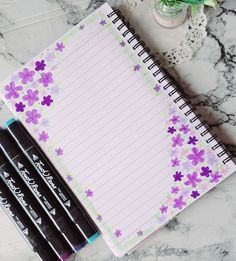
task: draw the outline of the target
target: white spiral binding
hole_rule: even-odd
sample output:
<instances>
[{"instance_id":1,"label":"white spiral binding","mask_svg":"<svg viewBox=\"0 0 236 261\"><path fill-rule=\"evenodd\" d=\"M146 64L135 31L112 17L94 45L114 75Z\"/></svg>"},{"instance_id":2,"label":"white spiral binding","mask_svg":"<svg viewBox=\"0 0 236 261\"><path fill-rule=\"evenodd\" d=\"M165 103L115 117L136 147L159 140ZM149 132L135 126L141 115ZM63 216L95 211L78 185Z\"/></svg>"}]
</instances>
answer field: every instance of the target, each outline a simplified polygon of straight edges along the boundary
<instances>
[{"instance_id":1,"label":"white spiral binding","mask_svg":"<svg viewBox=\"0 0 236 261\"><path fill-rule=\"evenodd\" d=\"M184 97L179 91L173 80L167 74L163 69L159 67L158 61L155 61L155 55L150 53L150 49L146 45L144 41L140 40L140 36L137 34L135 34L135 31L121 14L119 10L115 10L110 13L106 16L110 19L113 19L112 22L131 46L138 56L142 58L142 61L157 79L159 83L160 83L164 90L168 90L168 95L172 98L174 103L178 104L179 109L182 110L186 117L188 117L191 124L193 124L196 130L201 130L200 135L206 138L206 141L209 145L211 142L211 149L215 151L218 157L222 159L223 165L230 161L234 156L228 151L226 149L221 141L219 141L217 135L211 132L212 128L207 125L205 121L201 119L201 115L196 113L195 112L195 108L191 106L190 101L187 101Z\"/></svg>"}]
</instances>

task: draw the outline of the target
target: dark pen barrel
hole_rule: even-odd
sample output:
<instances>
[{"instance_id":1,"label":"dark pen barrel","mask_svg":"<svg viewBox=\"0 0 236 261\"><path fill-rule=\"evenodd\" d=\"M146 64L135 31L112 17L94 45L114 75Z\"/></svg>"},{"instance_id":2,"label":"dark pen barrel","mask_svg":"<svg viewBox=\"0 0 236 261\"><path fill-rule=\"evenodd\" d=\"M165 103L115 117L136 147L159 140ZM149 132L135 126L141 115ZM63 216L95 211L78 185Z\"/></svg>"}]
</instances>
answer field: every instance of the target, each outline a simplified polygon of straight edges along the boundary
<instances>
[{"instance_id":1,"label":"dark pen barrel","mask_svg":"<svg viewBox=\"0 0 236 261\"><path fill-rule=\"evenodd\" d=\"M12 119L6 123L7 129L24 154L29 159L31 163L37 171L44 182L55 195L70 217L75 223L87 240L90 243L98 237L99 233L96 227L84 208L81 204L75 197L61 176L44 153L30 135L23 125L18 121Z\"/></svg>"},{"instance_id":2,"label":"dark pen barrel","mask_svg":"<svg viewBox=\"0 0 236 261\"><path fill-rule=\"evenodd\" d=\"M40 232L30 219L26 214L21 206L14 197L3 181L0 178L0 204L4 211L15 225L20 232L22 236L28 244L33 251L37 254L42 261L56 261L60 260L60 257L53 247Z\"/></svg>"}]
</instances>

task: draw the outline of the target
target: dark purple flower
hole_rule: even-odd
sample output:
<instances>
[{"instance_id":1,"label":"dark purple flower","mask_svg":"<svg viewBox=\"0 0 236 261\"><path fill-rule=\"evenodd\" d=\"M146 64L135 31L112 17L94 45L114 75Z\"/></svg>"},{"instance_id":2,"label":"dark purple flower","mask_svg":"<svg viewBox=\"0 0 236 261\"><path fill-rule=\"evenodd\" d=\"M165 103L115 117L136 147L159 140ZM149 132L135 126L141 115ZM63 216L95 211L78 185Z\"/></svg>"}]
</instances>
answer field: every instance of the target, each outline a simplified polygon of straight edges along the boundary
<instances>
[{"instance_id":1,"label":"dark purple flower","mask_svg":"<svg viewBox=\"0 0 236 261\"><path fill-rule=\"evenodd\" d=\"M194 135L193 137L189 137L188 145L189 144L196 145L196 144L198 140Z\"/></svg>"},{"instance_id":2,"label":"dark purple flower","mask_svg":"<svg viewBox=\"0 0 236 261\"><path fill-rule=\"evenodd\" d=\"M16 112L24 112L25 105L21 102L15 104Z\"/></svg>"},{"instance_id":3,"label":"dark purple flower","mask_svg":"<svg viewBox=\"0 0 236 261\"><path fill-rule=\"evenodd\" d=\"M143 235L143 231L141 230L140 229L137 233L138 237L144 236Z\"/></svg>"},{"instance_id":4,"label":"dark purple flower","mask_svg":"<svg viewBox=\"0 0 236 261\"><path fill-rule=\"evenodd\" d=\"M196 198L200 196L199 192L197 191L192 191L191 196L191 197Z\"/></svg>"},{"instance_id":5,"label":"dark purple flower","mask_svg":"<svg viewBox=\"0 0 236 261\"><path fill-rule=\"evenodd\" d=\"M182 209L186 204L187 203L183 200L183 196L179 196L181 197L174 199L174 203L173 207L175 208Z\"/></svg>"},{"instance_id":6,"label":"dark purple flower","mask_svg":"<svg viewBox=\"0 0 236 261\"><path fill-rule=\"evenodd\" d=\"M40 77L39 82L43 84L44 87L48 87L49 84L53 83L52 74L53 73L50 72L46 73L41 73L41 79Z\"/></svg>"},{"instance_id":7,"label":"dark purple flower","mask_svg":"<svg viewBox=\"0 0 236 261\"><path fill-rule=\"evenodd\" d=\"M207 165L206 167L202 167L201 170L202 172L199 174L202 176L209 177L212 172L212 171Z\"/></svg>"},{"instance_id":8,"label":"dark purple flower","mask_svg":"<svg viewBox=\"0 0 236 261\"><path fill-rule=\"evenodd\" d=\"M103 26L106 24L106 21L103 19L101 19L99 23L102 27Z\"/></svg>"},{"instance_id":9,"label":"dark purple flower","mask_svg":"<svg viewBox=\"0 0 236 261\"><path fill-rule=\"evenodd\" d=\"M182 124L180 129L179 130L185 134L187 134L190 130L187 124Z\"/></svg>"},{"instance_id":10,"label":"dark purple flower","mask_svg":"<svg viewBox=\"0 0 236 261\"><path fill-rule=\"evenodd\" d=\"M178 123L180 119L179 120L179 116L175 116L175 114L170 120L174 125Z\"/></svg>"},{"instance_id":11,"label":"dark purple flower","mask_svg":"<svg viewBox=\"0 0 236 261\"><path fill-rule=\"evenodd\" d=\"M45 68L46 67L45 60L40 60L42 61L36 61L35 64L35 70L38 71L43 71Z\"/></svg>"},{"instance_id":12,"label":"dark purple flower","mask_svg":"<svg viewBox=\"0 0 236 261\"><path fill-rule=\"evenodd\" d=\"M211 173L211 178L210 182L218 183L220 179L222 176L222 174L221 176L217 170L215 173Z\"/></svg>"},{"instance_id":13,"label":"dark purple flower","mask_svg":"<svg viewBox=\"0 0 236 261\"><path fill-rule=\"evenodd\" d=\"M100 223L102 220L102 216L101 215L97 215L97 218L96 218Z\"/></svg>"},{"instance_id":14,"label":"dark purple flower","mask_svg":"<svg viewBox=\"0 0 236 261\"><path fill-rule=\"evenodd\" d=\"M5 88L6 92L7 92L5 96L7 98L5 99L9 99L13 98L15 99L19 98L20 94L19 96L19 91L20 91L24 88L21 86L17 86L16 87L15 82L14 83L13 81L8 84L10 85L6 85Z\"/></svg>"},{"instance_id":15,"label":"dark purple flower","mask_svg":"<svg viewBox=\"0 0 236 261\"><path fill-rule=\"evenodd\" d=\"M184 139L182 139L180 134L176 135L178 136L172 138L172 143L173 141L172 147L180 146L180 148L183 144Z\"/></svg>"},{"instance_id":16,"label":"dark purple flower","mask_svg":"<svg viewBox=\"0 0 236 261\"><path fill-rule=\"evenodd\" d=\"M172 127L168 127L168 128L167 132L171 134L172 134L177 131L176 130L172 125Z\"/></svg>"},{"instance_id":17,"label":"dark purple flower","mask_svg":"<svg viewBox=\"0 0 236 261\"><path fill-rule=\"evenodd\" d=\"M180 160L177 159L179 158L176 158L171 160L172 165L171 166L173 167L181 165L180 164Z\"/></svg>"},{"instance_id":18,"label":"dark purple flower","mask_svg":"<svg viewBox=\"0 0 236 261\"><path fill-rule=\"evenodd\" d=\"M162 214L167 213L168 207L169 206L162 205L160 208L160 210Z\"/></svg>"},{"instance_id":19,"label":"dark purple flower","mask_svg":"<svg viewBox=\"0 0 236 261\"><path fill-rule=\"evenodd\" d=\"M33 77L35 74L35 72L33 71L28 71L30 70L26 68L24 69L23 70L23 71L18 73L18 75L22 80L21 79L22 84L25 84L29 82L33 82Z\"/></svg>"},{"instance_id":20,"label":"dark purple flower","mask_svg":"<svg viewBox=\"0 0 236 261\"><path fill-rule=\"evenodd\" d=\"M187 155L187 158L192 161L192 165L196 166L197 165L202 162L204 162L204 157L205 151L203 150L199 150L195 147L193 148L192 149L192 154Z\"/></svg>"},{"instance_id":21,"label":"dark purple flower","mask_svg":"<svg viewBox=\"0 0 236 261\"><path fill-rule=\"evenodd\" d=\"M61 52L62 52L65 47L63 43L62 42L58 42L57 41L55 50Z\"/></svg>"},{"instance_id":22,"label":"dark purple flower","mask_svg":"<svg viewBox=\"0 0 236 261\"><path fill-rule=\"evenodd\" d=\"M197 172L193 172L193 174L187 174L187 177L188 179L184 184L188 186L189 185L193 186L191 187L196 187L198 182L199 183L203 180L197 177L197 174L198 176Z\"/></svg>"},{"instance_id":23,"label":"dark purple flower","mask_svg":"<svg viewBox=\"0 0 236 261\"><path fill-rule=\"evenodd\" d=\"M50 106L53 101L51 98L51 95L47 95L49 96L43 96L43 101L40 103L43 105Z\"/></svg>"},{"instance_id":24,"label":"dark purple flower","mask_svg":"<svg viewBox=\"0 0 236 261\"><path fill-rule=\"evenodd\" d=\"M85 26L83 24L78 27L80 28L78 29L83 30Z\"/></svg>"},{"instance_id":25,"label":"dark purple flower","mask_svg":"<svg viewBox=\"0 0 236 261\"><path fill-rule=\"evenodd\" d=\"M183 177L182 173L180 171L176 171L174 175L173 176L175 183L177 181L181 181Z\"/></svg>"}]
</instances>

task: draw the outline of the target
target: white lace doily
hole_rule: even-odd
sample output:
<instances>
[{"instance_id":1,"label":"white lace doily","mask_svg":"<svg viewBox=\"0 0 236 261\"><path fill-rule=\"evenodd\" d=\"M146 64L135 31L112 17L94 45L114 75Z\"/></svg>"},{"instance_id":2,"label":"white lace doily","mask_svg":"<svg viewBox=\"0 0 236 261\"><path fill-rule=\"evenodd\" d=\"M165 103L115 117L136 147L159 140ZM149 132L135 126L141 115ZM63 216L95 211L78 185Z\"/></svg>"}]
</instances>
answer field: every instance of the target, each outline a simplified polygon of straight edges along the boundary
<instances>
[{"instance_id":1,"label":"white lace doily","mask_svg":"<svg viewBox=\"0 0 236 261\"><path fill-rule=\"evenodd\" d=\"M171 29L167 29L159 25L156 21L153 14L154 11L153 6L153 0L118 0L115 7L119 8L126 17L135 28L137 32L156 55L163 67L167 68L184 62L190 60L193 55L200 47L204 38L206 37L206 29L207 19L205 15L203 6L200 7L196 16L192 17L190 11L184 24L177 28Z\"/></svg>"}]
</instances>

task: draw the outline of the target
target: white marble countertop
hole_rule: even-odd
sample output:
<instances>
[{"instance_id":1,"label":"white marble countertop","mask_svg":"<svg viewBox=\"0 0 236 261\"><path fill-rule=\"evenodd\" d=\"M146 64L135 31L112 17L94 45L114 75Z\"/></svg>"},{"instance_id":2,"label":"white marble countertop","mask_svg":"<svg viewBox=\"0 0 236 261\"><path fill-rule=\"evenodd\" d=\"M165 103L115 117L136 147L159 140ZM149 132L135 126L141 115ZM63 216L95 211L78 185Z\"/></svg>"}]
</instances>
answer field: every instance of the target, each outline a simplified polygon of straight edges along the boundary
<instances>
[{"instance_id":1,"label":"white marble countertop","mask_svg":"<svg viewBox=\"0 0 236 261\"><path fill-rule=\"evenodd\" d=\"M236 0L222 0L218 10L206 10L208 20L207 31L208 35L204 41L202 46L191 61L174 67L168 71L174 75L183 88L186 95L205 117L208 123L213 127L230 150L236 155ZM167 225L149 239L131 255L120 259L126 261L140 260L149 261L236 261L236 175L232 176L222 183L180 214ZM99 6L106 1L99 0L0 0L0 80L2 80L9 74L26 62ZM30 261L37 259L0 209L0 261ZM88 261L106 261L119 260L111 252L101 237L91 245L84 248L73 260ZM125 7L126 2L138 2L129 0L118 1L110 0L112 6L121 4ZM4 121L4 107L0 112L0 121ZM148 26L156 26L152 24Z\"/></svg>"}]
</instances>

